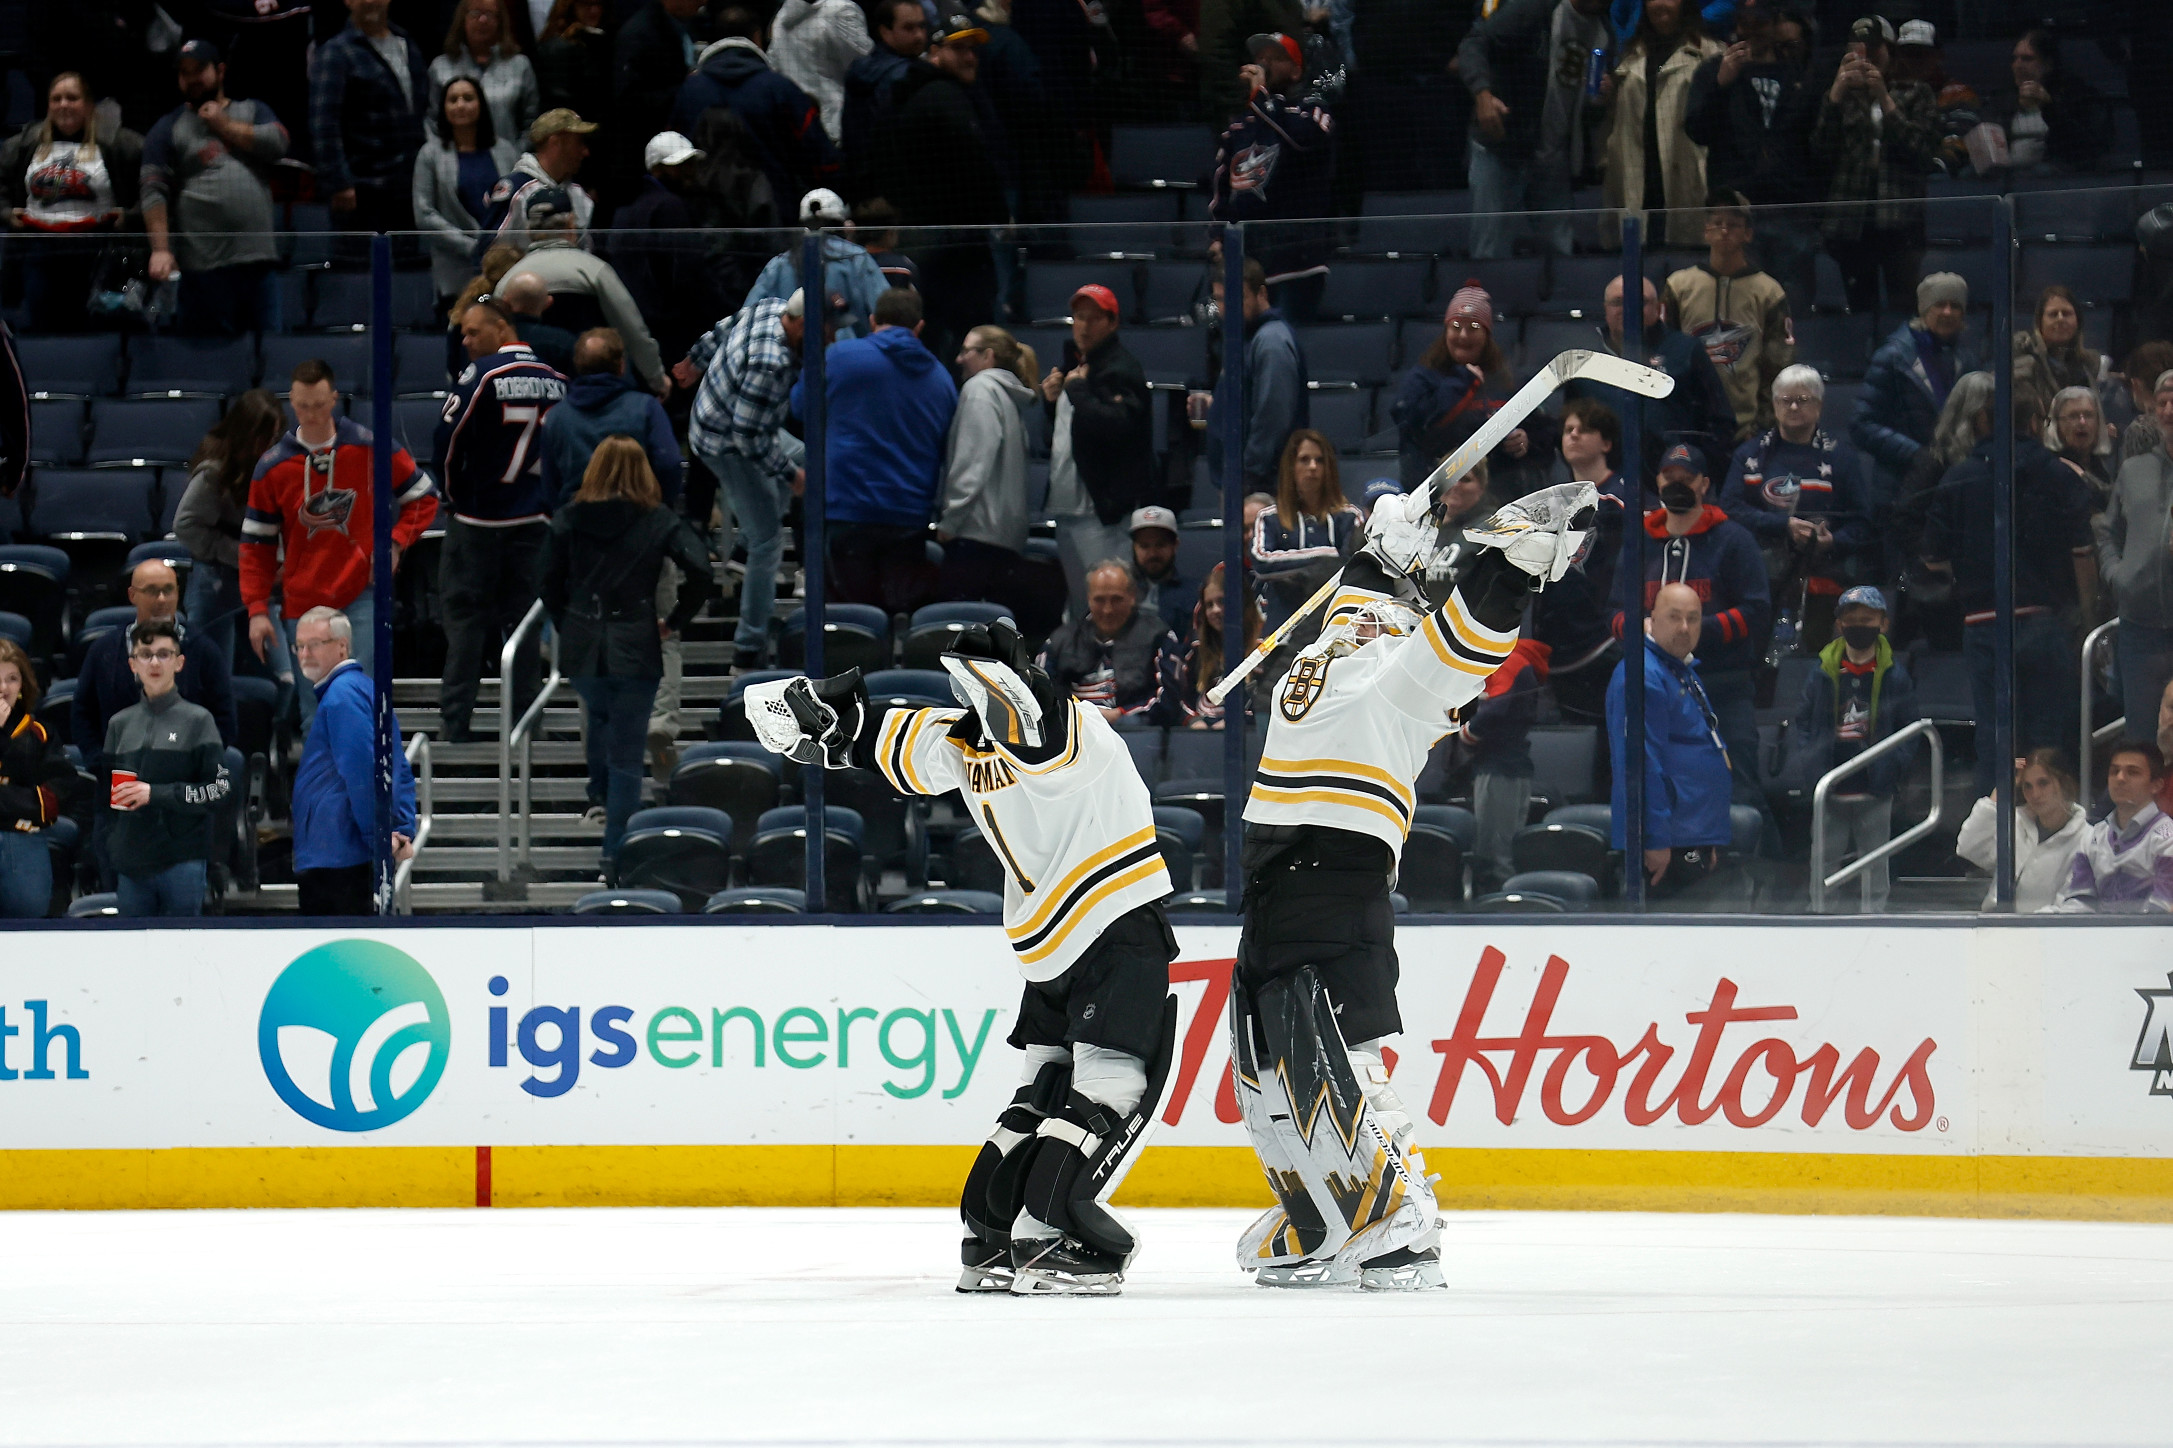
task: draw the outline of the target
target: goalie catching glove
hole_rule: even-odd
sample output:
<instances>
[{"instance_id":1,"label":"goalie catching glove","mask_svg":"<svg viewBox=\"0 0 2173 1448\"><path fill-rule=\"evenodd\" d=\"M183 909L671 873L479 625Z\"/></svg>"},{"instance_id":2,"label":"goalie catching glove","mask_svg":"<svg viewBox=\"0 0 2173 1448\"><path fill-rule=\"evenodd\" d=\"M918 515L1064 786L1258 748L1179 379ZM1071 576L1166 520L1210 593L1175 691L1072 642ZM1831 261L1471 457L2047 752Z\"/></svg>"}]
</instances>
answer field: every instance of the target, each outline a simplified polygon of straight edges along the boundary
<instances>
[{"instance_id":1,"label":"goalie catching glove","mask_svg":"<svg viewBox=\"0 0 2173 1448\"><path fill-rule=\"evenodd\" d=\"M853 746L868 719L869 703L859 668L819 682L800 677L749 685L743 693L744 709L759 741L772 752L785 756L802 765L841 769L851 766Z\"/></svg>"}]
</instances>

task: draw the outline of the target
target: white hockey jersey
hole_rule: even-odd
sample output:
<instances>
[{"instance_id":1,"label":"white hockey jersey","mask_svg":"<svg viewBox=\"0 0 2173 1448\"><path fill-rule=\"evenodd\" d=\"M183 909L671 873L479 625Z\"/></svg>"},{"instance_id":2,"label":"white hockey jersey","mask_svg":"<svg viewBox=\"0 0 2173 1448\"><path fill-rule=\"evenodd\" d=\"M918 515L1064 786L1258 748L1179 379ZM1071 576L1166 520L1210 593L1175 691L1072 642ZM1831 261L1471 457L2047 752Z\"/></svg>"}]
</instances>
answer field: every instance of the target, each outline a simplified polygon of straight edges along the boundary
<instances>
[{"instance_id":1,"label":"white hockey jersey","mask_svg":"<svg viewBox=\"0 0 2173 1448\"><path fill-rule=\"evenodd\" d=\"M1037 765L1024 762L994 742L975 746L953 728L968 714L961 708L891 709L881 717L874 752L880 772L901 792L932 796L956 789L1007 869L1003 923L1023 975L1032 982L1059 977L1120 915L1171 894L1172 883L1156 844L1151 798L1124 745L1098 711L1073 701L1068 745L1057 757Z\"/></svg>"},{"instance_id":2,"label":"white hockey jersey","mask_svg":"<svg viewBox=\"0 0 2173 1448\"><path fill-rule=\"evenodd\" d=\"M1373 836L1400 855L1416 806L1415 785L1430 750L1451 729L1450 713L1481 694L1486 680L1513 649L1519 635L1494 631L1477 622L1455 594L1412 635L1379 637L1338 658L1308 650L1275 688L1264 749L1243 815L1246 822L1273 825L1321 825ZM1376 596L1348 589L1331 604L1331 620Z\"/></svg>"}]
</instances>

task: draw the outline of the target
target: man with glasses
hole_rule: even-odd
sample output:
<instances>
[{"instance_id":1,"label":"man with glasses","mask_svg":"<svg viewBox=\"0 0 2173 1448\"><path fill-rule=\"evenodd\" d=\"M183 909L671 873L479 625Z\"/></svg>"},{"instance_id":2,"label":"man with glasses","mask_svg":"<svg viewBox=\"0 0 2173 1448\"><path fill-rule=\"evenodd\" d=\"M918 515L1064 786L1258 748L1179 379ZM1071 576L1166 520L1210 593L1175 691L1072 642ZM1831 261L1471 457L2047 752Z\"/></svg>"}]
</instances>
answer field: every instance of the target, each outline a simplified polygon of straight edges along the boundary
<instances>
[{"instance_id":1,"label":"man with glasses","mask_svg":"<svg viewBox=\"0 0 2173 1448\"><path fill-rule=\"evenodd\" d=\"M1775 607L1801 621L1803 646L1814 652L1831 640L1834 602L1847 588L1878 575L1868 464L1852 444L1821 427L1825 382L1814 367L1799 364L1781 370L1772 387L1776 422L1737 448L1716 502L1730 517L1750 530L1764 553Z\"/></svg>"},{"instance_id":2,"label":"man with glasses","mask_svg":"<svg viewBox=\"0 0 2173 1448\"><path fill-rule=\"evenodd\" d=\"M177 614L181 589L175 569L162 560L146 560L133 570L126 595L136 611L135 625L158 622L172 625L188 656L188 667L174 681L181 698L208 711L224 746L239 747L239 727L228 662L222 651L207 639L194 637ZM105 743L111 720L143 698L132 664L128 628L102 632L89 646L78 674L72 707L70 736L88 769L98 774L106 768ZM114 888L114 873L105 848L114 813L103 805L94 814L92 852L99 865L101 888Z\"/></svg>"},{"instance_id":3,"label":"man with glasses","mask_svg":"<svg viewBox=\"0 0 2173 1448\"><path fill-rule=\"evenodd\" d=\"M375 914L376 747L374 683L351 655L352 625L344 613L320 606L303 613L295 628L297 664L317 696L315 716L294 781L292 798L294 862L302 916L362 916ZM417 816L413 780L403 751L394 750L393 859L410 857Z\"/></svg>"},{"instance_id":4,"label":"man with glasses","mask_svg":"<svg viewBox=\"0 0 2173 1448\"><path fill-rule=\"evenodd\" d=\"M129 664L142 689L143 701L122 710L109 722L103 742L103 777L114 818L107 842L122 915L140 917L184 917L200 915L205 894L210 835L206 824L229 797L230 780L219 731L209 711L181 697L175 683L187 670L179 627L170 616L136 623L129 630Z\"/></svg>"}]
</instances>

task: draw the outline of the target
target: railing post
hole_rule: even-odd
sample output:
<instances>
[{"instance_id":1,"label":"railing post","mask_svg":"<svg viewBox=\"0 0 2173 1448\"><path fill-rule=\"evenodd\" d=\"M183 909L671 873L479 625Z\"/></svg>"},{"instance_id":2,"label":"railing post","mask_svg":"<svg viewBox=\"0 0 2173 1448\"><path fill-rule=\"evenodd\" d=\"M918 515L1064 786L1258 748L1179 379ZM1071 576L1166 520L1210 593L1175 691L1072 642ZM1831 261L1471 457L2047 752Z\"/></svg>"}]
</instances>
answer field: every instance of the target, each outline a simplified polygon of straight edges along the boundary
<instances>
[{"instance_id":1,"label":"railing post","mask_svg":"<svg viewBox=\"0 0 2173 1448\"><path fill-rule=\"evenodd\" d=\"M393 590L392 527L392 389L393 385L391 237L379 232L371 241L372 433L373 550L372 555L372 654L374 691L375 835L373 844L375 913L381 916L392 914L394 873L391 842L396 752L401 748L394 722L392 636Z\"/></svg>"},{"instance_id":2,"label":"railing post","mask_svg":"<svg viewBox=\"0 0 2173 1448\"><path fill-rule=\"evenodd\" d=\"M2101 624L2087 635L2082 648L2079 689L2078 781L2085 803L2094 797L2094 763L2096 731L2093 725L2092 708L2094 703L2093 670L2100 643L2109 636L2117 633L2120 621L2116 618Z\"/></svg>"},{"instance_id":3,"label":"railing post","mask_svg":"<svg viewBox=\"0 0 2173 1448\"><path fill-rule=\"evenodd\" d=\"M1625 803L1623 899L1628 908L1642 910L1646 896L1643 829L1646 712L1645 681L1647 663L1643 629L1642 586L1644 568L1642 398L1626 392L1620 426L1626 501L1617 582L1623 605L1622 646L1625 672L1624 737L1621 754ZM1622 219L1623 355L1632 362L1643 358L1641 222L1628 214Z\"/></svg>"},{"instance_id":4,"label":"railing post","mask_svg":"<svg viewBox=\"0 0 2173 1448\"><path fill-rule=\"evenodd\" d=\"M806 446L802 539L804 594L804 668L810 679L823 677L826 426L825 336L828 306L820 230L809 230L802 247L804 433ZM826 817L823 769L817 765L800 771L807 822L806 861L806 905L809 913L822 913L826 906Z\"/></svg>"},{"instance_id":5,"label":"railing post","mask_svg":"<svg viewBox=\"0 0 2173 1448\"><path fill-rule=\"evenodd\" d=\"M1222 227L1224 295L1220 424L1222 431L1222 470L1225 610L1223 655L1225 667L1242 656L1248 588L1243 521L1244 473L1244 235L1241 223ZM1242 814L1249 787L1246 772L1246 687L1242 685L1224 700L1224 785L1223 831L1226 908L1232 913L1241 912L1244 883L1241 870L1243 834ZM1230 641L1233 630L1239 643L1234 647Z\"/></svg>"},{"instance_id":6,"label":"railing post","mask_svg":"<svg viewBox=\"0 0 2173 1448\"><path fill-rule=\"evenodd\" d=\"M2000 285L1995 289L1990 347L1995 381L1992 490L1994 617L1994 714L1991 743L1995 753L1995 798L1996 812L1994 889L1997 908L2012 912L2014 894L2013 700L2015 648L2013 569L2013 517L2014 455L2012 350L2009 346L2014 270L2013 213L2010 197L1996 198L1995 244L2000 252ZM1980 720L1977 744L1981 750L1985 742Z\"/></svg>"}]
</instances>

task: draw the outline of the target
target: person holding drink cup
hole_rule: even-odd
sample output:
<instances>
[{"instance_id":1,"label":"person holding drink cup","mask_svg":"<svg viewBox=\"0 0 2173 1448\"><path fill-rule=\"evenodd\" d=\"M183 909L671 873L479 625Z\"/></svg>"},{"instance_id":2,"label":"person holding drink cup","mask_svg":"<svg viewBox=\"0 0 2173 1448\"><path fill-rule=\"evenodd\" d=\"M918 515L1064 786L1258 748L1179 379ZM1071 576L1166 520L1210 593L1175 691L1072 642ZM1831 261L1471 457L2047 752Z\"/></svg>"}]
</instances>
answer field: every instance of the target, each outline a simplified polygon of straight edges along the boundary
<instances>
[{"instance_id":1,"label":"person holding drink cup","mask_svg":"<svg viewBox=\"0 0 2173 1448\"><path fill-rule=\"evenodd\" d=\"M138 621L129 629L130 667L143 692L142 702L120 711L109 722L104 746L111 808L116 812L108 846L116 875L119 911L123 916L197 916L203 908L210 838L209 820L225 801L231 787L218 728L209 711L182 698L175 685L186 664L179 630L170 617Z\"/></svg>"}]
</instances>

